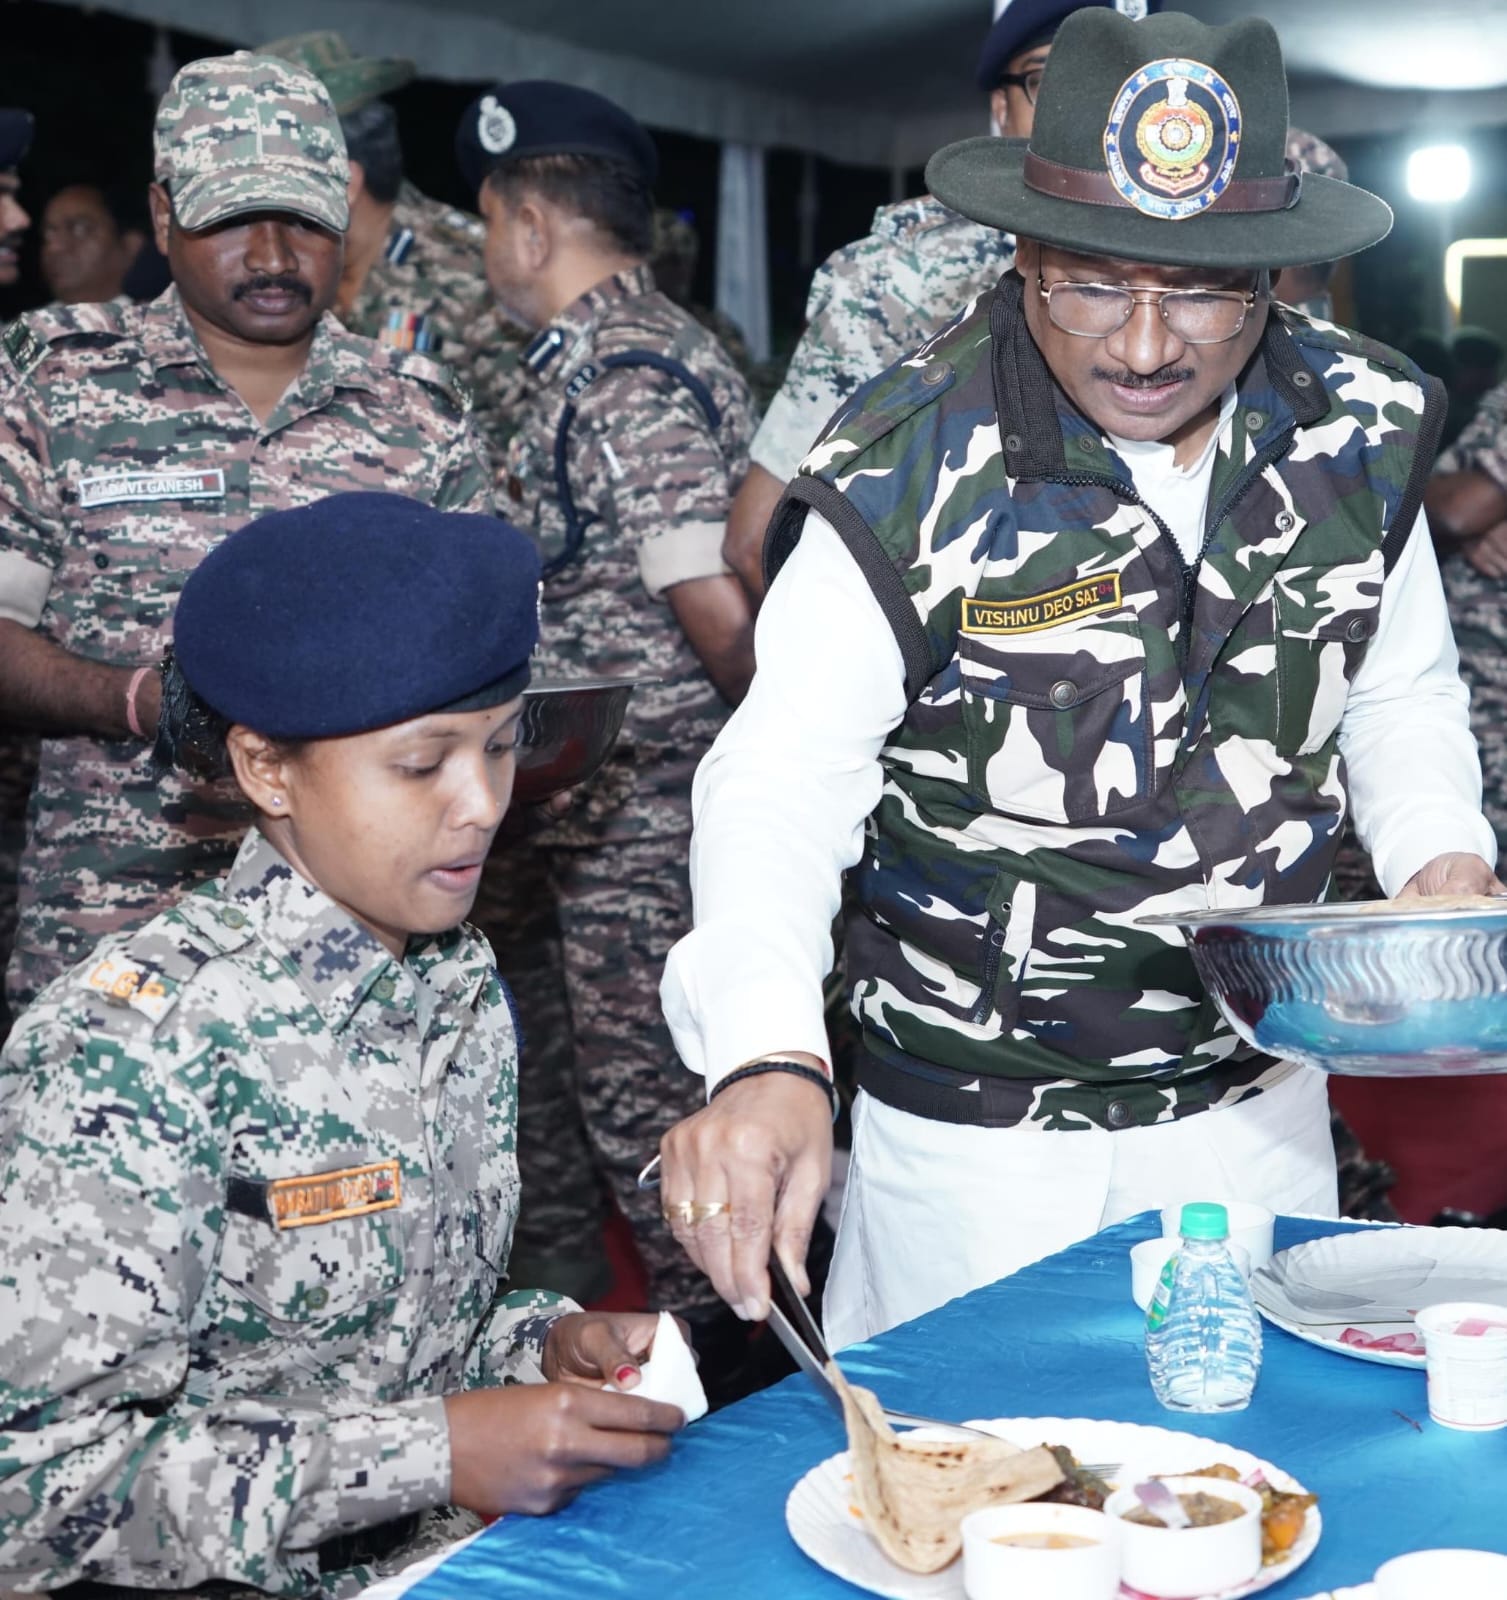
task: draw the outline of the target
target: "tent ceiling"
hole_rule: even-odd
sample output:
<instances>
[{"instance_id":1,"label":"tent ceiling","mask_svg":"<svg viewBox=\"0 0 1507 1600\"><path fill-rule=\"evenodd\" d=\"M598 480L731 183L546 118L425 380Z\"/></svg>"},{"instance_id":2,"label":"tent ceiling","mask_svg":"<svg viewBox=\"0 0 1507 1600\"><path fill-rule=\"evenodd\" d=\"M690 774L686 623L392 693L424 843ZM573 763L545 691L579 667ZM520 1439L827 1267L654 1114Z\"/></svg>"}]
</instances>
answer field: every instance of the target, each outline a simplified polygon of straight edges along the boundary
<instances>
[{"instance_id":1,"label":"tent ceiling","mask_svg":"<svg viewBox=\"0 0 1507 1600\"><path fill-rule=\"evenodd\" d=\"M915 164L946 139L981 130L982 108L972 88L973 63L990 14L987 0L682 0L308 0L106 0L109 10L246 43L315 26L339 27L359 49L414 57L427 75L463 81L530 76L565 77L609 93L653 125L715 138L809 149L836 159L878 165ZM1507 0L1321 0L1265 0L1261 8L1281 33L1293 77L1294 120L1320 133L1344 135L1435 123L1464 125L1507 122ZM1183 0L1189 10L1214 23L1250 14L1250 0Z\"/></svg>"}]
</instances>

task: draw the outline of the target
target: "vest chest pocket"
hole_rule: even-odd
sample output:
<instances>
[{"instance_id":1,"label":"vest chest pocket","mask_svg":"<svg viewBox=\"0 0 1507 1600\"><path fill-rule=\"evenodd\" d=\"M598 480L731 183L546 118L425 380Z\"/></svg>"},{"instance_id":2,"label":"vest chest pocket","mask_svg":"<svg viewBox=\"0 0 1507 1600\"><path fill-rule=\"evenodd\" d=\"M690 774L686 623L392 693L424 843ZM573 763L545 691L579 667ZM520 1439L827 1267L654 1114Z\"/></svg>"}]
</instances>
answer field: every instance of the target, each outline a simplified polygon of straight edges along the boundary
<instances>
[{"instance_id":1,"label":"vest chest pocket","mask_svg":"<svg viewBox=\"0 0 1507 1600\"><path fill-rule=\"evenodd\" d=\"M1084 621L1014 638L960 634L961 714L966 741L969 785L998 811L1035 820L1072 824L1112 814L1148 798L1154 780L1144 652L1135 622Z\"/></svg>"},{"instance_id":2,"label":"vest chest pocket","mask_svg":"<svg viewBox=\"0 0 1507 1600\"><path fill-rule=\"evenodd\" d=\"M1379 549L1360 562L1328 568L1298 567L1278 571L1274 585L1277 675L1276 749L1279 756L1301 756L1319 752L1338 730L1350 688L1379 623L1385 560Z\"/></svg>"}]
</instances>

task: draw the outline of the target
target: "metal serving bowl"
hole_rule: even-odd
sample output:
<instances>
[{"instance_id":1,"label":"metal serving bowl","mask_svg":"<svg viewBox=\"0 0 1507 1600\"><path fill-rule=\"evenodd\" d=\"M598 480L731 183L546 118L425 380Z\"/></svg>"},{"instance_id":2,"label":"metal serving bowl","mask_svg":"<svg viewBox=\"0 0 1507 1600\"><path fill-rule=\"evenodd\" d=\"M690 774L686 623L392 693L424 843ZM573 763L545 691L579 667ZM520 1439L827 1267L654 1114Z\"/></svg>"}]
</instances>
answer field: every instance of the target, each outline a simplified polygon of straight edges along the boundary
<instances>
[{"instance_id":1,"label":"metal serving bowl","mask_svg":"<svg viewBox=\"0 0 1507 1600\"><path fill-rule=\"evenodd\" d=\"M1417 1077L1507 1072L1507 896L1498 904L1430 907L1427 901L1265 907L1164 914L1138 919L1145 924L1175 925L1183 931L1199 975L1240 1038L1264 1051L1339 1075Z\"/></svg>"},{"instance_id":2,"label":"metal serving bowl","mask_svg":"<svg viewBox=\"0 0 1507 1600\"><path fill-rule=\"evenodd\" d=\"M603 763L617 738L633 688L654 679L606 678L533 682L526 690L513 796L514 805L534 805L591 777Z\"/></svg>"}]
</instances>

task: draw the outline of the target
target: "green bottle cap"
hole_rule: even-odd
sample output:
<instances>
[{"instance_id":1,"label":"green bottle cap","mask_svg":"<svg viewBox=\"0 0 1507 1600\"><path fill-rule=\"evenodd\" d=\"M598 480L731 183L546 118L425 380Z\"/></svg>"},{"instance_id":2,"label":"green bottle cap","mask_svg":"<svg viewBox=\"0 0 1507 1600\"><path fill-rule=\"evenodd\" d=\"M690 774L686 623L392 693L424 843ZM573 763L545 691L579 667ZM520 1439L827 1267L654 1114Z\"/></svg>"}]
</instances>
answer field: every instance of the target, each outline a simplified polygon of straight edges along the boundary
<instances>
[{"instance_id":1,"label":"green bottle cap","mask_svg":"<svg viewBox=\"0 0 1507 1600\"><path fill-rule=\"evenodd\" d=\"M1184 1238L1199 1240L1222 1240L1228 1237L1228 1215L1224 1205L1217 1203L1192 1203L1182 1206L1180 1232Z\"/></svg>"}]
</instances>

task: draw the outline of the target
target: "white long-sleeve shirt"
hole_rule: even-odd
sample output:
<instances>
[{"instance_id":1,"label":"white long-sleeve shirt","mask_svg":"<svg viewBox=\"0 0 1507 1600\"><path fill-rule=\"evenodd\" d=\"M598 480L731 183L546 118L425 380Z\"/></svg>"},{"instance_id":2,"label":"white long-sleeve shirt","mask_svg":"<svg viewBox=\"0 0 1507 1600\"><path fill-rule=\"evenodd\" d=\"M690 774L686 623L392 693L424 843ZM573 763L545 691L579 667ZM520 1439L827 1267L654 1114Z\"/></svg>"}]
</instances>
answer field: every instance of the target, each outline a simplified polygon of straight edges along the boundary
<instances>
[{"instance_id":1,"label":"white long-sleeve shirt","mask_svg":"<svg viewBox=\"0 0 1507 1600\"><path fill-rule=\"evenodd\" d=\"M828 1059L821 984L832 963L831 923L839 905L842 873L860 858L864 823L881 798L880 751L907 711L902 654L865 578L830 523L809 511L800 541L768 593L756 626L757 671L752 688L698 769L694 790L695 827L690 858L696 925L670 952L661 988L662 1005L680 1055L713 1086L725 1074L755 1057L799 1051ZM1394 894L1429 860L1445 851L1468 851L1495 862L1496 838L1481 812L1481 776L1458 660L1426 519L1421 511L1402 555L1384 583L1377 633L1349 691L1339 735L1357 833L1387 894ZM1198 550L1215 451L1179 470L1168 445L1123 451L1142 499L1157 508L1185 552Z\"/></svg>"}]
</instances>

